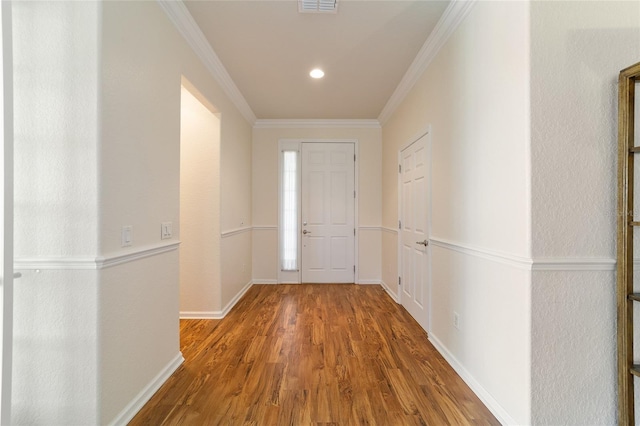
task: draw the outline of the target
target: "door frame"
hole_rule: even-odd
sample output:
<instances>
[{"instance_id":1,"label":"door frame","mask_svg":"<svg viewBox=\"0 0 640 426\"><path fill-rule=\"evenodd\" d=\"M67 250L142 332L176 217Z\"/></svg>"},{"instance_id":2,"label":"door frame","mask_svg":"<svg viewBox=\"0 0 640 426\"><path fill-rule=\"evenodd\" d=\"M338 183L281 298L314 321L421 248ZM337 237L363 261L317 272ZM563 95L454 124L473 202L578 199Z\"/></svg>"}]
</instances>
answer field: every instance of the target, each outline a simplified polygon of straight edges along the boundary
<instances>
[{"instance_id":1,"label":"door frame","mask_svg":"<svg viewBox=\"0 0 640 426\"><path fill-rule=\"evenodd\" d=\"M0 91L3 95L2 116L3 149L0 158L2 165L2 175L0 179L2 185L0 189L2 208L0 212L0 234L2 238L0 277L2 292L1 302L2 306L1 368L0 403L0 425L10 424L11 416L11 406L13 323L13 278L18 278L20 274L14 274L13 263L13 181L14 177L13 166L13 71L11 2L4 0L0 6L1 32L1 86Z\"/></svg>"},{"instance_id":2,"label":"door frame","mask_svg":"<svg viewBox=\"0 0 640 426\"><path fill-rule=\"evenodd\" d=\"M281 201L282 197L281 190L281 180L283 172L282 155L282 150L297 150L299 154L298 157L298 170L300 170L301 162L301 151L303 143L350 143L354 144L354 150L356 157L354 164L354 186L356 193L354 208L354 227L356 231L354 238L354 262L355 266L354 283L359 283L359 181L359 139L334 139L306 138L286 139L278 139L278 175L277 179L278 191L278 212L276 229L277 235L277 284L300 284L302 271L301 266L301 245L302 241L300 231L298 234L298 252L299 266L297 271L282 271L281 266L281 235L280 231L281 225ZM298 183L298 192L297 196L298 212L298 221L301 226L301 174L299 173L297 177Z\"/></svg>"},{"instance_id":3,"label":"door frame","mask_svg":"<svg viewBox=\"0 0 640 426\"><path fill-rule=\"evenodd\" d=\"M425 172L427 180L427 196L426 201L427 219L426 223L427 239L429 242L431 238L432 198L432 143L431 139L432 134L431 125L427 124L418 132L406 142L400 146L397 152L397 196L398 210L397 267L399 282L397 294L397 302L402 305L403 294L400 282L402 275L402 231L399 225L400 218L402 217L402 175L400 172L400 166L402 163L402 152L416 142L421 138L426 136L425 145L425 164L427 168ZM431 328L432 300L431 294L432 282L432 267L431 244L427 249L427 286L426 290L428 299L427 306L427 326L425 331L430 332Z\"/></svg>"}]
</instances>

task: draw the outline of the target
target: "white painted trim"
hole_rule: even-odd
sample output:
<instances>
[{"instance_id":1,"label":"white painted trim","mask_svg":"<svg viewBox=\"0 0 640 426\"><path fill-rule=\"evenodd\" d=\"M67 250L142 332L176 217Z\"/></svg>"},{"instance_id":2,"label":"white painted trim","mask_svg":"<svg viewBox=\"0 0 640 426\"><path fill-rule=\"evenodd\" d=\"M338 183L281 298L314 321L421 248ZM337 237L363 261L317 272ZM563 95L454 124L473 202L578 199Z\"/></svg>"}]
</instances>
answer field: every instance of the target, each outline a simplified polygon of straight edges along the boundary
<instances>
[{"instance_id":1,"label":"white painted trim","mask_svg":"<svg viewBox=\"0 0 640 426\"><path fill-rule=\"evenodd\" d=\"M502 425L514 425L518 424L496 400L491 395L458 361L437 338L433 333L429 333L428 339L443 357L487 407Z\"/></svg>"},{"instance_id":2,"label":"white painted trim","mask_svg":"<svg viewBox=\"0 0 640 426\"><path fill-rule=\"evenodd\" d=\"M220 311L180 311L179 316L180 319L222 319L223 317Z\"/></svg>"},{"instance_id":3,"label":"white painted trim","mask_svg":"<svg viewBox=\"0 0 640 426\"><path fill-rule=\"evenodd\" d=\"M169 362L142 390L108 425L126 425L143 407L166 381L180 366L184 361L183 354L179 352L174 359Z\"/></svg>"},{"instance_id":4,"label":"white painted trim","mask_svg":"<svg viewBox=\"0 0 640 426\"><path fill-rule=\"evenodd\" d=\"M14 74L13 68L12 17L12 2L5 1L0 4L0 47L1 51L0 62L0 93L2 97L0 127L4 142L0 155L0 163L2 167L0 174L0 245L0 277L1 287L0 291L2 310L0 317L2 321L0 343L0 425L11 424L13 346L14 278L16 278L14 270L14 139L14 124L13 86Z\"/></svg>"},{"instance_id":5,"label":"white painted trim","mask_svg":"<svg viewBox=\"0 0 640 426\"><path fill-rule=\"evenodd\" d=\"M278 226L276 225L272 225L274 226L253 226L252 229L258 231L268 231L266 230L272 231L276 231L278 230Z\"/></svg>"},{"instance_id":6,"label":"white painted trim","mask_svg":"<svg viewBox=\"0 0 640 426\"><path fill-rule=\"evenodd\" d=\"M252 282L254 283L252 284L263 285L276 285L278 284L278 280L276 279L258 279L254 278Z\"/></svg>"},{"instance_id":7,"label":"white painted trim","mask_svg":"<svg viewBox=\"0 0 640 426\"><path fill-rule=\"evenodd\" d=\"M47 270L97 270L97 258L80 258L82 257L74 258L41 257L42 258L16 258L14 261L14 270L32 270L36 269Z\"/></svg>"},{"instance_id":8,"label":"white painted trim","mask_svg":"<svg viewBox=\"0 0 640 426\"><path fill-rule=\"evenodd\" d=\"M237 87L229 74L190 13L184 4L181 0L157 0L157 2L180 33L185 39L223 90L246 120L253 126L257 118L246 100Z\"/></svg>"},{"instance_id":9,"label":"white painted trim","mask_svg":"<svg viewBox=\"0 0 640 426\"><path fill-rule=\"evenodd\" d=\"M251 287L253 283L252 281L249 281L240 291L236 296L231 299L223 309L221 313L221 318L225 317L237 303L245 294Z\"/></svg>"},{"instance_id":10,"label":"white painted trim","mask_svg":"<svg viewBox=\"0 0 640 426\"><path fill-rule=\"evenodd\" d=\"M588 270L615 271L616 260L612 258L541 258L533 259L455 242L441 238L435 237L431 237L430 242L434 246L460 252L472 256L479 257L527 270L544 271L571 271ZM369 226L361 226L357 229L367 231L380 230L385 233L397 235L399 230L393 228ZM262 230L277 231L278 227L270 225L252 227L253 230ZM274 283L278 280L262 280L261 278L260 283ZM640 259L637 259L633 262L640 265Z\"/></svg>"},{"instance_id":11,"label":"white painted trim","mask_svg":"<svg viewBox=\"0 0 640 426\"><path fill-rule=\"evenodd\" d=\"M396 235L398 234L398 229L389 228L385 227L381 227L381 230L384 232Z\"/></svg>"},{"instance_id":12,"label":"white painted trim","mask_svg":"<svg viewBox=\"0 0 640 426\"><path fill-rule=\"evenodd\" d=\"M616 260L611 258L571 257L545 258L527 258L497 251L487 249L450 241L439 238L433 237L429 240L432 246L444 248L448 250L456 251L467 255L485 259L515 267L523 270L544 271L615 271L616 267ZM640 258L633 262L640 262Z\"/></svg>"},{"instance_id":13,"label":"white painted trim","mask_svg":"<svg viewBox=\"0 0 640 426\"><path fill-rule=\"evenodd\" d=\"M123 264L172 251L177 250L180 244L180 240L167 243L161 243L156 245L144 247L136 251L124 254L114 254L103 257L96 258L96 269L103 269L114 266Z\"/></svg>"},{"instance_id":14,"label":"white painted trim","mask_svg":"<svg viewBox=\"0 0 640 426\"><path fill-rule=\"evenodd\" d=\"M251 231L254 227L248 226L246 227L237 228L221 232L221 238L225 238Z\"/></svg>"},{"instance_id":15,"label":"white painted trim","mask_svg":"<svg viewBox=\"0 0 640 426\"><path fill-rule=\"evenodd\" d=\"M430 135L431 131L431 124L426 124L417 132L402 145L398 150L399 154L403 151L408 148L420 139L426 135ZM398 164L401 164L401 157L399 157L399 161Z\"/></svg>"},{"instance_id":16,"label":"white painted trim","mask_svg":"<svg viewBox=\"0 0 640 426\"><path fill-rule=\"evenodd\" d=\"M223 319L251 287L253 285L253 281L249 281L238 294L232 298L222 310L216 311L181 311L179 314L180 319Z\"/></svg>"},{"instance_id":17,"label":"white painted trim","mask_svg":"<svg viewBox=\"0 0 640 426\"><path fill-rule=\"evenodd\" d=\"M283 138L278 140L278 153L282 153L283 149L295 149L300 153L299 157L298 170L302 170L301 164L302 158L302 143L350 143L354 144L354 153L356 156L354 167L354 188L356 192L356 196L354 208L354 227L359 230L359 202L360 198L359 175L359 164L360 160L359 139L330 139L308 138ZM280 232L277 232L278 242L278 255L277 259L278 275L278 283L284 284L291 283L302 283L302 267L295 271L282 271L280 267L281 263L280 254ZM356 233L354 240L354 263L355 269L354 278L354 282L359 282L359 233ZM279 154L278 179L278 223L280 223L281 217L281 187L280 182L282 175L282 156ZM299 217L298 219L301 223L302 205L302 197L300 193L302 187L301 174L298 183L298 189L299 207L298 205ZM299 239L298 249L300 262L302 262L301 243ZM296 281L292 281L294 275L297 275ZM276 229L279 231L279 225Z\"/></svg>"},{"instance_id":18,"label":"white painted trim","mask_svg":"<svg viewBox=\"0 0 640 426\"><path fill-rule=\"evenodd\" d=\"M506 253L459 243L431 236L430 243L433 246L459 252L464 254L489 260L523 269L530 270L533 263L531 259L517 256Z\"/></svg>"},{"instance_id":19,"label":"white painted trim","mask_svg":"<svg viewBox=\"0 0 640 426\"><path fill-rule=\"evenodd\" d=\"M312 128L370 128L381 129L380 121L374 119L336 119L332 120L326 119L257 119L252 127L255 129L289 129Z\"/></svg>"},{"instance_id":20,"label":"white painted trim","mask_svg":"<svg viewBox=\"0 0 640 426\"><path fill-rule=\"evenodd\" d=\"M616 259L600 258L579 258L575 257L573 258L537 258L532 260L531 270L536 271L616 271Z\"/></svg>"},{"instance_id":21,"label":"white painted trim","mask_svg":"<svg viewBox=\"0 0 640 426\"><path fill-rule=\"evenodd\" d=\"M357 282L358 285L382 285L382 281L379 279L362 279Z\"/></svg>"},{"instance_id":22,"label":"white painted trim","mask_svg":"<svg viewBox=\"0 0 640 426\"><path fill-rule=\"evenodd\" d=\"M387 293L395 302L399 304L400 302L398 297L396 293L392 292L388 285L382 280L381 279L380 284Z\"/></svg>"},{"instance_id":23,"label":"white painted trim","mask_svg":"<svg viewBox=\"0 0 640 426\"><path fill-rule=\"evenodd\" d=\"M402 145L397 152L398 170L397 185L398 207L398 219L403 218L403 193L402 188L403 184L400 166L402 163L402 156L404 151L411 148L415 144L424 138L424 144L425 152L424 154L426 186L426 231L427 239L431 235L432 223L431 225L432 211L431 201L432 187L432 149L431 124L425 123L422 128ZM419 318L415 318L425 331L430 332L431 330L432 298L431 294L432 282L432 250L431 246L425 246L425 252L427 265L426 282L426 294L427 300L425 309L426 311L426 318L423 323ZM404 278L401 265L403 265L402 241L403 235L400 228L398 234L397 254L398 276ZM403 305L403 294L402 287L399 283L398 288L398 302Z\"/></svg>"},{"instance_id":24,"label":"white painted trim","mask_svg":"<svg viewBox=\"0 0 640 426\"><path fill-rule=\"evenodd\" d=\"M51 270L96 270L103 269L127 263L173 251L178 249L180 241L172 241L144 247L125 253L115 253L104 256L99 256L95 258L88 257L66 258L48 257L34 258L18 258L14 260L14 265L16 270L28 270L32 269Z\"/></svg>"},{"instance_id":25,"label":"white painted trim","mask_svg":"<svg viewBox=\"0 0 640 426\"><path fill-rule=\"evenodd\" d=\"M446 42L470 11L476 0L452 0L449 5L425 42L393 93L383 108L378 118L379 122L384 125L420 78Z\"/></svg>"}]
</instances>

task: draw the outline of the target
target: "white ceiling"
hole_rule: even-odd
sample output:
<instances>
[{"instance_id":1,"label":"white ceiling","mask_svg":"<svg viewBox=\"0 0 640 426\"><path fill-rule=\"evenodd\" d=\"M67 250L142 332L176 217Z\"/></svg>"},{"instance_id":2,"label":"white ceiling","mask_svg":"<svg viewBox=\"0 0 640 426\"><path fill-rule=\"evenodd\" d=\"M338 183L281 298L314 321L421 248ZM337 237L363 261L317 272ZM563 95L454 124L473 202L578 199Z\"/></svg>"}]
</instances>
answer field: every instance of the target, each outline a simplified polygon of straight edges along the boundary
<instances>
[{"instance_id":1,"label":"white ceiling","mask_svg":"<svg viewBox=\"0 0 640 426\"><path fill-rule=\"evenodd\" d=\"M337 14L299 14L297 1L287 0L208 0L185 0L184 3L255 115L259 119L376 119L391 96L448 5L449 0L339 0ZM326 72L322 80L311 79L308 72L315 67L320 67Z\"/></svg>"}]
</instances>

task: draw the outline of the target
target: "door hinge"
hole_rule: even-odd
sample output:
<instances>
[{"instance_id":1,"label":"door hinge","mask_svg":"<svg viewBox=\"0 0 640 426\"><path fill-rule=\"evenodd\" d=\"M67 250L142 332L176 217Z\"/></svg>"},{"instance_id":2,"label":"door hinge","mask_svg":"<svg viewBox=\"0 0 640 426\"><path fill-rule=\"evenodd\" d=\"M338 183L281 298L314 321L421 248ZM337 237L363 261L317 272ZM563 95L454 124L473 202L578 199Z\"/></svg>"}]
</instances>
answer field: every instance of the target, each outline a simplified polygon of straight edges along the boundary
<instances>
[{"instance_id":1,"label":"door hinge","mask_svg":"<svg viewBox=\"0 0 640 426\"><path fill-rule=\"evenodd\" d=\"M401 164L399 164L398 169L399 173L401 173Z\"/></svg>"},{"instance_id":2,"label":"door hinge","mask_svg":"<svg viewBox=\"0 0 640 426\"><path fill-rule=\"evenodd\" d=\"M400 219L398 222L398 229L402 229L402 225Z\"/></svg>"},{"instance_id":3,"label":"door hinge","mask_svg":"<svg viewBox=\"0 0 640 426\"><path fill-rule=\"evenodd\" d=\"M353 196L354 194L354 200L356 197L356 192L354 189Z\"/></svg>"},{"instance_id":4,"label":"door hinge","mask_svg":"<svg viewBox=\"0 0 640 426\"><path fill-rule=\"evenodd\" d=\"M354 274L356 272L356 268L354 264L353 269Z\"/></svg>"},{"instance_id":5,"label":"door hinge","mask_svg":"<svg viewBox=\"0 0 640 426\"><path fill-rule=\"evenodd\" d=\"M353 232L354 230L354 237L356 234L356 229L354 228Z\"/></svg>"},{"instance_id":6,"label":"door hinge","mask_svg":"<svg viewBox=\"0 0 640 426\"><path fill-rule=\"evenodd\" d=\"M354 163L356 160L356 154L354 154Z\"/></svg>"},{"instance_id":7,"label":"door hinge","mask_svg":"<svg viewBox=\"0 0 640 426\"><path fill-rule=\"evenodd\" d=\"M401 277L398 277L398 284L400 287L401 283Z\"/></svg>"}]
</instances>

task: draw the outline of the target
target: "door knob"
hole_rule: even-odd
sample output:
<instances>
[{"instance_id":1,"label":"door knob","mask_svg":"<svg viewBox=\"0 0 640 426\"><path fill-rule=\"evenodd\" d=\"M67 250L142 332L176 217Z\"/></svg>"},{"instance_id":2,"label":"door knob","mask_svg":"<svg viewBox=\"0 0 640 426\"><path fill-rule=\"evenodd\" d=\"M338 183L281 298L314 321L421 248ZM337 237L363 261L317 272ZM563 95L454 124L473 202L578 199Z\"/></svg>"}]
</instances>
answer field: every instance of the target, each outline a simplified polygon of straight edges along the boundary
<instances>
[{"instance_id":1,"label":"door knob","mask_svg":"<svg viewBox=\"0 0 640 426\"><path fill-rule=\"evenodd\" d=\"M428 241L426 239L423 241L419 241L415 243L417 244L424 245L425 247L428 246Z\"/></svg>"},{"instance_id":2,"label":"door knob","mask_svg":"<svg viewBox=\"0 0 640 426\"><path fill-rule=\"evenodd\" d=\"M306 235L307 234L311 233L309 230L308 232L305 228L302 233Z\"/></svg>"}]
</instances>

